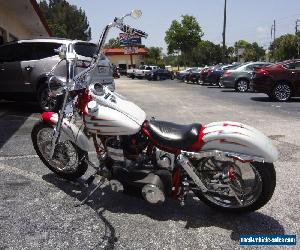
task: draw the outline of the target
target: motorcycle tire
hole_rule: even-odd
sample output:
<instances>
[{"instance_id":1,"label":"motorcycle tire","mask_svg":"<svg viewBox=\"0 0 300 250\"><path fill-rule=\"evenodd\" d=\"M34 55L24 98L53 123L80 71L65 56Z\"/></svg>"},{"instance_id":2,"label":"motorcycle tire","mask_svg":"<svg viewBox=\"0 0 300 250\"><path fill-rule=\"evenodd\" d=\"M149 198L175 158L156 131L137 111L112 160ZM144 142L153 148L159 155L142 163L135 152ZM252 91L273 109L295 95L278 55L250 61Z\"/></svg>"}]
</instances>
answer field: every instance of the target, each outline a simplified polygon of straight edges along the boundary
<instances>
[{"instance_id":1,"label":"motorcycle tire","mask_svg":"<svg viewBox=\"0 0 300 250\"><path fill-rule=\"evenodd\" d=\"M57 153L55 152L52 160L47 159L45 155L41 150L38 144L38 138L39 134L42 130L46 130L53 131L53 127L46 123L42 121L38 121L34 126L32 130L31 137L35 151L44 164L52 171L59 176L65 179L72 180L74 180L82 176L86 172L88 165L86 161L84 160L87 156L87 152L81 149L73 143L71 141L67 141L57 145L56 148L61 147L66 147L67 142L69 147L73 147L74 151L76 154L76 161L78 161L78 164L73 164L76 166L71 170L64 170L60 169L56 166L55 165L56 156ZM51 139L50 141L45 141L45 143L51 143ZM69 160L68 164L70 162L70 158Z\"/></svg>"},{"instance_id":2,"label":"motorcycle tire","mask_svg":"<svg viewBox=\"0 0 300 250\"><path fill-rule=\"evenodd\" d=\"M262 187L261 191L257 199L252 203L247 206L237 207L230 207L222 206L213 202L206 197L202 192L198 191L194 191L195 195L202 201L207 205L217 210L220 210L225 212L236 213L248 213L257 210L265 205L271 198L274 192L276 184L276 174L273 163L267 163L255 162L251 164L259 174L261 179Z\"/></svg>"}]
</instances>

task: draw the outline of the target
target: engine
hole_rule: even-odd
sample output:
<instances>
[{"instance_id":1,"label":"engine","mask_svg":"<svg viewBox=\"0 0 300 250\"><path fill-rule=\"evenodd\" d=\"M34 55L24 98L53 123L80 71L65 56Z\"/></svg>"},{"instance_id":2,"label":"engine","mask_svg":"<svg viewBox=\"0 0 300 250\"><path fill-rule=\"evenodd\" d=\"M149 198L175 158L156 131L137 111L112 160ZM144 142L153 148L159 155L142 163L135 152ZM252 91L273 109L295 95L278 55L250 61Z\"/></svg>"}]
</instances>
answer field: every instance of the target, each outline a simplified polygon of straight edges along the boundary
<instances>
[{"instance_id":1,"label":"engine","mask_svg":"<svg viewBox=\"0 0 300 250\"><path fill-rule=\"evenodd\" d=\"M143 197L147 201L153 204L164 202L166 197L170 195L172 190L172 172L174 165L174 155L168 153L157 149L154 149L151 157L147 156L143 151L148 146L148 139L140 133L135 135L129 136L111 137L107 139L105 144L108 158L112 160L111 168L112 176L110 183L113 191L122 191L128 189L138 191Z\"/></svg>"}]
</instances>

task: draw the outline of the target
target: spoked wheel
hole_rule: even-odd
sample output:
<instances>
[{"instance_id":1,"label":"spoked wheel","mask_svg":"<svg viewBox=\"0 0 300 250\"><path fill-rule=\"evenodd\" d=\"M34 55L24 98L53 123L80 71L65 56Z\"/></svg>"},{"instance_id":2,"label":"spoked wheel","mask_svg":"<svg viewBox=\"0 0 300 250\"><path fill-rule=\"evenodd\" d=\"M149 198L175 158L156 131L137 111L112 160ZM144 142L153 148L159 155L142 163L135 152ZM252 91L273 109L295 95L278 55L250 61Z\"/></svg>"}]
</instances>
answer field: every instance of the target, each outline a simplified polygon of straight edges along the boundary
<instances>
[{"instance_id":1,"label":"spoked wheel","mask_svg":"<svg viewBox=\"0 0 300 250\"><path fill-rule=\"evenodd\" d=\"M215 208L231 212L250 212L258 209L266 204L271 198L275 188L276 182L276 175L273 164L269 163L265 163L251 162L243 163L239 161L235 161L223 159L212 158L205 158L195 163L200 178L209 191L205 193L196 190L195 193L203 202Z\"/></svg>"},{"instance_id":2,"label":"spoked wheel","mask_svg":"<svg viewBox=\"0 0 300 250\"><path fill-rule=\"evenodd\" d=\"M277 84L273 92L273 96L275 100L283 102L284 101L288 101L291 97L292 93L292 89L291 88L288 84L284 83L281 83Z\"/></svg>"},{"instance_id":3,"label":"spoked wheel","mask_svg":"<svg viewBox=\"0 0 300 250\"><path fill-rule=\"evenodd\" d=\"M249 86L249 82L246 80L242 79L240 80L236 83L235 90L238 92L246 92L248 90Z\"/></svg>"},{"instance_id":4,"label":"spoked wheel","mask_svg":"<svg viewBox=\"0 0 300 250\"><path fill-rule=\"evenodd\" d=\"M34 125L31 136L32 138L33 145L38 155L45 165L52 171L63 178L72 180L77 178L83 175L87 168L87 164L84 158L87 156L87 152L83 151L75 145L69 140L61 140L56 146L52 159L50 159L50 154L51 144L53 132L53 128L47 124L41 121Z\"/></svg>"}]
</instances>

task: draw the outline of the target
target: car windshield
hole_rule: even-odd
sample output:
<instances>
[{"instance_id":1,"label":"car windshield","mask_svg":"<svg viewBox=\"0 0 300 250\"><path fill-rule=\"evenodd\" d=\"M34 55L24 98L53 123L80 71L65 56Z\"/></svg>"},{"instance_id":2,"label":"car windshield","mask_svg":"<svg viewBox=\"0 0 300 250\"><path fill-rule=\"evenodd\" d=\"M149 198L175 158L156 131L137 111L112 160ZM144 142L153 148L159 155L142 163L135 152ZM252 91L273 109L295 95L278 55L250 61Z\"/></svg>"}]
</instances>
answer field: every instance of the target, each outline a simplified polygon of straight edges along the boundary
<instances>
[{"instance_id":1,"label":"car windshield","mask_svg":"<svg viewBox=\"0 0 300 250\"><path fill-rule=\"evenodd\" d=\"M194 72L199 68L191 68L189 69L185 70L188 72Z\"/></svg>"},{"instance_id":2,"label":"car windshield","mask_svg":"<svg viewBox=\"0 0 300 250\"><path fill-rule=\"evenodd\" d=\"M224 67L223 69L226 70L231 69L232 70L236 69L242 65L238 64L236 65L229 65Z\"/></svg>"},{"instance_id":3,"label":"car windshield","mask_svg":"<svg viewBox=\"0 0 300 250\"><path fill-rule=\"evenodd\" d=\"M212 70L220 70L222 67L222 65L217 65L213 67Z\"/></svg>"},{"instance_id":4,"label":"car windshield","mask_svg":"<svg viewBox=\"0 0 300 250\"><path fill-rule=\"evenodd\" d=\"M233 70L244 70L245 68L245 66L249 65L246 63L244 63L239 65L235 68L230 69Z\"/></svg>"},{"instance_id":5,"label":"car windshield","mask_svg":"<svg viewBox=\"0 0 300 250\"><path fill-rule=\"evenodd\" d=\"M83 56L87 57L91 57L92 58L95 53L96 55L97 45L90 43L76 43L74 47L75 50L77 54Z\"/></svg>"}]
</instances>

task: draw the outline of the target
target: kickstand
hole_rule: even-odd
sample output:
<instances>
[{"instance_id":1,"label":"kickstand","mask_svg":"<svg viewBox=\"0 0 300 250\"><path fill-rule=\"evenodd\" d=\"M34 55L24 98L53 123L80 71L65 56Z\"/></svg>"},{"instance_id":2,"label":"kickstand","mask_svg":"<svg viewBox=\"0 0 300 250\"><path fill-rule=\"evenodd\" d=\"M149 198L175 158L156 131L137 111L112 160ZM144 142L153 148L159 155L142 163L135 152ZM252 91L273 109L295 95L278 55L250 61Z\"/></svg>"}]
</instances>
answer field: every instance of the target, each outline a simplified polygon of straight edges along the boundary
<instances>
[{"instance_id":1,"label":"kickstand","mask_svg":"<svg viewBox=\"0 0 300 250\"><path fill-rule=\"evenodd\" d=\"M85 204L89 198L93 195L93 193L103 185L105 181L105 178L101 178L97 184L94 189L92 189L88 195L79 203L75 204L75 207L78 207Z\"/></svg>"}]
</instances>

